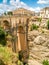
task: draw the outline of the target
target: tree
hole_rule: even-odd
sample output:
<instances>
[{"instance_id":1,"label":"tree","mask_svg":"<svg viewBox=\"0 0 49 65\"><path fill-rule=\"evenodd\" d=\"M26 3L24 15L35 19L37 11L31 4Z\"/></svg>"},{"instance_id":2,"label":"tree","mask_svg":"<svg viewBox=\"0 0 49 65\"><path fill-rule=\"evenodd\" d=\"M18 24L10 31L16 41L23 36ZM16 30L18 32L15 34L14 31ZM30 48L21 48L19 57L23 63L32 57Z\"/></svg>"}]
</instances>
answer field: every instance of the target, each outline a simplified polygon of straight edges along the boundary
<instances>
[{"instance_id":1,"label":"tree","mask_svg":"<svg viewBox=\"0 0 49 65\"><path fill-rule=\"evenodd\" d=\"M6 13L9 15L13 15L14 14L10 11Z\"/></svg>"},{"instance_id":2,"label":"tree","mask_svg":"<svg viewBox=\"0 0 49 65\"><path fill-rule=\"evenodd\" d=\"M6 11L5 13L4 11L4 15L7 15Z\"/></svg>"},{"instance_id":3,"label":"tree","mask_svg":"<svg viewBox=\"0 0 49 65\"><path fill-rule=\"evenodd\" d=\"M13 15L13 14L10 10L9 12L5 13L7 12L4 12L4 15Z\"/></svg>"},{"instance_id":4,"label":"tree","mask_svg":"<svg viewBox=\"0 0 49 65\"><path fill-rule=\"evenodd\" d=\"M6 46L6 35L3 29L0 27L0 44L4 46L5 44Z\"/></svg>"},{"instance_id":5,"label":"tree","mask_svg":"<svg viewBox=\"0 0 49 65\"><path fill-rule=\"evenodd\" d=\"M9 15L10 21L10 27L11 25L11 17L13 14L14 13L10 11L6 13L8 14L6 15Z\"/></svg>"}]
</instances>

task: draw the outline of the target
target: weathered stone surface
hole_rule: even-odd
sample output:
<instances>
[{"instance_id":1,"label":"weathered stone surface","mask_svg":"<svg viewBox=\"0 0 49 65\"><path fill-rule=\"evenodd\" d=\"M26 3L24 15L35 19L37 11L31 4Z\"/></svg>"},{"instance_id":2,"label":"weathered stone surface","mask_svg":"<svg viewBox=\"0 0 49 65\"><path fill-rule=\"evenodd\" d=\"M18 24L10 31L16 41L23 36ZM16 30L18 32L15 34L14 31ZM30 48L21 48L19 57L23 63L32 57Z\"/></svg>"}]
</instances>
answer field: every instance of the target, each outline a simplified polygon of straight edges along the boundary
<instances>
[{"instance_id":1,"label":"weathered stone surface","mask_svg":"<svg viewBox=\"0 0 49 65\"><path fill-rule=\"evenodd\" d=\"M40 27L45 28L47 27L47 23L46 22L42 22L40 25Z\"/></svg>"},{"instance_id":2,"label":"weathered stone surface","mask_svg":"<svg viewBox=\"0 0 49 65\"><path fill-rule=\"evenodd\" d=\"M42 33L37 30L32 30L34 31L30 31L28 34L28 35L33 36L37 36L41 34Z\"/></svg>"},{"instance_id":3,"label":"weathered stone surface","mask_svg":"<svg viewBox=\"0 0 49 65\"><path fill-rule=\"evenodd\" d=\"M32 22L32 24L36 24L38 27L40 24L40 22L36 21L37 22Z\"/></svg>"},{"instance_id":4,"label":"weathered stone surface","mask_svg":"<svg viewBox=\"0 0 49 65\"><path fill-rule=\"evenodd\" d=\"M32 60L27 62L29 63L27 64L31 65L35 65L35 62L32 61L34 59L37 63L38 61L37 65L38 65L39 62L39 65L40 65L40 61L41 63L44 59L48 59L49 61L49 32L48 34L49 31L45 29L43 29L44 31L44 33L39 33L39 30L38 33L40 34L37 34L37 30L35 35L35 31L34 29L34 34L32 30L31 34L28 35L31 36L28 38L30 39L29 42L29 58L30 56L29 60ZM34 35L34 40L31 39L30 37L31 37L33 38Z\"/></svg>"},{"instance_id":5,"label":"weathered stone surface","mask_svg":"<svg viewBox=\"0 0 49 65\"><path fill-rule=\"evenodd\" d=\"M49 48L49 40L47 40L43 45Z\"/></svg>"},{"instance_id":6,"label":"weathered stone surface","mask_svg":"<svg viewBox=\"0 0 49 65\"><path fill-rule=\"evenodd\" d=\"M34 42L32 41L31 42L30 41L28 45L30 46L28 47L33 47L34 46Z\"/></svg>"},{"instance_id":7,"label":"weathered stone surface","mask_svg":"<svg viewBox=\"0 0 49 65\"><path fill-rule=\"evenodd\" d=\"M32 65L43 65L35 60L28 60L29 63L27 64Z\"/></svg>"},{"instance_id":8,"label":"weathered stone surface","mask_svg":"<svg viewBox=\"0 0 49 65\"><path fill-rule=\"evenodd\" d=\"M35 44L43 44L46 40L46 38L42 36L37 36L34 41Z\"/></svg>"},{"instance_id":9,"label":"weathered stone surface","mask_svg":"<svg viewBox=\"0 0 49 65\"><path fill-rule=\"evenodd\" d=\"M49 61L49 30L47 28L47 22L44 20L43 19L40 23L38 30L34 30L29 32L28 36L30 37L28 37L29 43L29 57L28 64L31 65L41 65L42 61L46 59L48 59ZM33 22L36 24L39 24L35 22ZM40 62L41 62L41 63L40 64Z\"/></svg>"}]
</instances>

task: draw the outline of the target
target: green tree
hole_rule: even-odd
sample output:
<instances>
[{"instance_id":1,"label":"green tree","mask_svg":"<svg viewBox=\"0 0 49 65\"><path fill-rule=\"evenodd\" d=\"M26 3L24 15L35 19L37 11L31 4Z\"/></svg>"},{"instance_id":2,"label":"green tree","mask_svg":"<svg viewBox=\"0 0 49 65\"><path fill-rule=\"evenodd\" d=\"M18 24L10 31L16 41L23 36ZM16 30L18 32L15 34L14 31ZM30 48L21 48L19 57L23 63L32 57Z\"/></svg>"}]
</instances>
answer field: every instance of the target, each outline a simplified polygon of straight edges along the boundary
<instances>
[{"instance_id":1,"label":"green tree","mask_svg":"<svg viewBox=\"0 0 49 65\"><path fill-rule=\"evenodd\" d=\"M10 11L6 13L9 15L13 15L14 14Z\"/></svg>"},{"instance_id":2,"label":"green tree","mask_svg":"<svg viewBox=\"0 0 49 65\"><path fill-rule=\"evenodd\" d=\"M7 15L6 11L5 13L4 11L4 15Z\"/></svg>"},{"instance_id":3,"label":"green tree","mask_svg":"<svg viewBox=\"0 0 49 65\"><path fill-rule=\"evenodd\" d=\"M0 26L0 44L4 46L5 44L6 46L6 34L2 28Z\"/></svg>"},{"instance_id":4,"label":"green tree","mask_svg":"<svg viewBox=\"0 0 49 65\"><path fill-rule=\"evenodd\" d=\"M10 21L10 27L11 25L11 17L13 14L14 13L10 11L6 13L8 14L6 15L9 15Z\"/></svg>"}]
</instances>

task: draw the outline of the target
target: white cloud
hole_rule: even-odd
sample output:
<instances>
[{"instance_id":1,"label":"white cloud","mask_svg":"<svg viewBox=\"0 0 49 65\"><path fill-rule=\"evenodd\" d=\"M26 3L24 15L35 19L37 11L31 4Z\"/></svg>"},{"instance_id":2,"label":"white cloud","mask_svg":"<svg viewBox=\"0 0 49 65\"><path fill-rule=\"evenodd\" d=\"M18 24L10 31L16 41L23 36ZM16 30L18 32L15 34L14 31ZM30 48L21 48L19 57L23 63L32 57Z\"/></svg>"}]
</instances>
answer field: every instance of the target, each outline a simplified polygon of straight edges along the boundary
<instances>
[{"instance_id":1,"label":"white cloud","mask_svg":"<svg viewBox=\"0 0 49 65\"><path fill-rule=\"evenodd\" d=\"M40 11L40 7L34 8L30 7L25 3L19 0L10 0L10 5L7 5L7 0L3 0L3 2L4 3L0 4L0 13L2 13L6 11L9 11L14 10L18 8L24 8L32 11L36 11L36 12Z\"/></svg>"},{"instance_id":2,"label":"white cloud","mask_svg":"<svg viewBox=\"0 0 49 65\"><path fill-rule=\"evenodd\" d=\"M7 0L3 0L3 3L7 3Z\"/></svg>"},{"instance_id":3,"label":"white cloud","mask_svg":"<svg viewBox=\"0 0 49 65\"><path fill-rule=\"evenodd\" d=\"M16 2L20 2L20 0L16 0Z\"/></svg>"},{"instance_id":4,"label":"white cloud","mask_svg":"<svg viewBox=\"0 0 49 65\"><path fill-rule=\"evenodd\" d=\"M15 0L11 0L10 3L12 5L16 7L17 8L21 7L32 11L36 11L36 12L40 11L40 7L34 8L30 7L25 3L19 0L13 1Z\"/></svg>"},{"instance_id":5,"label":"white cloud","mask_svg":"<svg viewBox=\"0 0 49 65\"><path fill-rule=\"evenodd\" d=\"M40 4L49 4L49 0L38 0L37 3Z\"/></svg>"},{"instance_id":6,"label":"white cloud","mask_svg":"<svg viewBox=\"0 0 49 65\"><path fill-rule=\"evenodd\" d=\"M33 10L37 12L38 12L42 9L39 7L38 7Z\"/></svg>"}]
</instances>

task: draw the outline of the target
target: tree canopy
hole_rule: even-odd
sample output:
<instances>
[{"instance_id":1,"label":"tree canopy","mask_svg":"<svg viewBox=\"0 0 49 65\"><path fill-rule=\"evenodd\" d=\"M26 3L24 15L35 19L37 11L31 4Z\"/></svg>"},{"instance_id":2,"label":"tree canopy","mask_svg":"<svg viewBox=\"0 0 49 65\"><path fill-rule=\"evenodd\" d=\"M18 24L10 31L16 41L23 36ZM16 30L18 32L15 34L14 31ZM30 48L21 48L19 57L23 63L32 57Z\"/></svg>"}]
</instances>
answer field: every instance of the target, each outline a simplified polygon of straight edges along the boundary
<instances>
[{"instance_id":1,"label":"tree canopy","mask_svg":"<svg viewBox=\"0 0 49 65\"><path fill-rule=\"evenodd\" d=\"M5 44L6 46L6 34L4 30L0 27L0 44L4 46Z\"/></svg>"}]
</instances>

